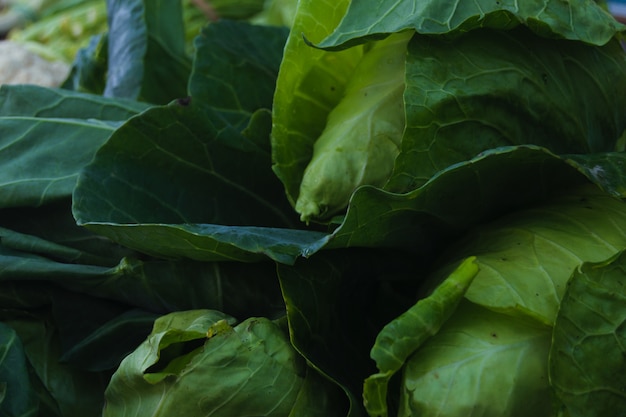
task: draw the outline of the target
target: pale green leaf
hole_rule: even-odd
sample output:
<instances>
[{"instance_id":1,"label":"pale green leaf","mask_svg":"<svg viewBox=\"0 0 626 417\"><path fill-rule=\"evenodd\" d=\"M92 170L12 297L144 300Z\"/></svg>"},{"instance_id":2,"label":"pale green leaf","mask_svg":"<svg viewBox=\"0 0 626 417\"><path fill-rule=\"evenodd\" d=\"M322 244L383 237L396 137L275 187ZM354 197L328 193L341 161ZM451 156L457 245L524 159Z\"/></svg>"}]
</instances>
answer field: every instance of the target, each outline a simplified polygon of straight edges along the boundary
<instances>
[{"instance_id":1,"label":"pale green leaf","mask_svg":"<svg viewBox=\"0 0 626 417\"><path fill-rule=\"evenodd\" d=\"M437 335L429 339L409 360L403 372L399 417L433 417L437 416L456 417L480 416L485 417L506 417L552 416L552 404L551 391L548 380L548 355L551 339L550 328L533 321L515 318L490 311L465 301Z\"/></svg>"}]
</instances>

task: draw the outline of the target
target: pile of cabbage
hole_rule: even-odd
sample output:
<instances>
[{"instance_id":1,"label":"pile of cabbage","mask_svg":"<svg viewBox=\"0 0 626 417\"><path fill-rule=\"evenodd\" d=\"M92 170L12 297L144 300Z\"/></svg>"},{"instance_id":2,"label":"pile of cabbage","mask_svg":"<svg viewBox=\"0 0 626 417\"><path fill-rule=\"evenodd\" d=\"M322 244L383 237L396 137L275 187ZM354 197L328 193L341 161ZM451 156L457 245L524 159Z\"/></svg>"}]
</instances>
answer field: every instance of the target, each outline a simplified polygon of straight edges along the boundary
<instances>
[{"instance_id":1,"label":"pile of cabbage","mask_svg":"<svg viewBox=\"0 0 626 417\"><path fill-rule=\"evenodd\" d=\"M184 1L108 0L106 32L79 51L68 79L60 89L21 85L0 87L0 348L0 415L208 416L341 417L494 416L580 417L619 415L626 407L626 133L626 54L619 43L625 28L592 0L463 1L407 0L277 0L254 4L243 20L218 19L201 28L189 48ZM229 10L233 1L212 2Z\"/></svg>"}]
</instances>

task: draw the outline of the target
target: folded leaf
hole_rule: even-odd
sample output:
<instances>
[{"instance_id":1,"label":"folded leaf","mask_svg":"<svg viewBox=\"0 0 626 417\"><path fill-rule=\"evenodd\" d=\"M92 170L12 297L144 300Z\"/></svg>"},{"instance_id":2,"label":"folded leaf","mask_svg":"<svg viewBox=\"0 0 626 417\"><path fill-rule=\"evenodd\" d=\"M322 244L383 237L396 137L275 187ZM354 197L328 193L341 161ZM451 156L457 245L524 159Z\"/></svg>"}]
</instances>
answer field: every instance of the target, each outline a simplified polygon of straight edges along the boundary
<instances>
[{"instance_id":1,"label":"folded leaf","mask_svg":"<svg viewBox=\"0 0 626 417\"><path fill-rule=\"evenodd\" d=\"M414 306L385 326L378 335L371 351L371 356L374 360L379 371L365 380L363 391L364 403L369 415L375 417L386 417L388 413L387 401L389 380L404 365L406 360L430 337L436 334L450 316L455 312L467 289L478 272L478 268L474 258L468 258L459 265L429 296L419 300Z\"/></svg>"},{"instance_id":2,"label":"folded leaf","mask_svg":"<svg viewBox=\"0 0 626 417\"><path fill-rule=\"evenodd\" d=\"M107 400L103 415L121 417L181 414L189 417L209 415L219 416L248 415L287 416L296 400L305 380L306 366L277 325L264 318L251 318L233 328L231 319L216 312L201 310L174 313L158 319L149 338L123 361L106 391Z\"/></svg>"},{"instance_id":3,"label":"folded leaf","mask_svg":"<svg viewBox=\"0 0 626 417\"><path fill-rule=\"evenodd\" d=\"M279 179L283 182L289 201L294 205L299 193L299 189L303 173L313 153L313 144L323 130L329 113L342 97L346 85L354 68L362 55L362 47L355 48L337 53L330 53L311 47L302 36L305 32L308 40L317 41L330 33L343 15L349 3L345 0L307 0L298 2L295 18L284 51L284 58L281 63L273 105L272 152L273 168Z\"/></svg>"}]
</instances>

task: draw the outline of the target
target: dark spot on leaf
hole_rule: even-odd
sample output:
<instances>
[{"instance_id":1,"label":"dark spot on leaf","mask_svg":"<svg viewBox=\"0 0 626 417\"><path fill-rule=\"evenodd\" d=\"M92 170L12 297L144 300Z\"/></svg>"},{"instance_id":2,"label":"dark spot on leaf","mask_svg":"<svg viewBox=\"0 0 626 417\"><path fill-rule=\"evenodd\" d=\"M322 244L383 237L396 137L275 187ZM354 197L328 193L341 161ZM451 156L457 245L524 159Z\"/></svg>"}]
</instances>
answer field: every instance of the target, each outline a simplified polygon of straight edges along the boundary
<instances>
[{"instance_id":1,"label":"dark spot on leaf","mask_svg":"<svg viewBox=\"0 0 626 417\"><path fill-rule=\"evenodd\" d=\"M188 106L191 102L191 97L186 97L177 99L177 104L179 104L181 106Z\"/></svg>"},{"instance_id":2,"label":"dark spot on leaf","mask_svg":"<svg viewBox=\"0 0 626 417\"><path fill-rule=\"evenodd\" d=\"M330 89L332 92L336 91L336 87L335 86L331 86Z\"/></svg>"},{"instance_id":3,"label":"dark spot on leaf","mask_svg":"<svg viewBox=\"0 0 626 417\"><path fill-rule=\"evenodd\" d=\"M505 257L503 257L502 256L501 261L507 261L509 260Z\"/></svg>"},{"instance_id":4,"label":"dark spot on leaf","mask_svg":"<svg viewBox=\"0 0 626 417\"><path fill-rule=\"evenodd\" d=\"M493 332L492 334L491 332L491 337L496 338L497 338L497 333Z\"/></svg>"},{"instance_id":5,"label":"dark spot on leaf","mask_svg":"<svg viewBox=\"0 0 626 417\"><path fill-rule=\"evenodd\" d=\"M547 85L548 81L548 75L544 73L542 75L542 79L545 85Z\"/></svg>"}]
</instances>

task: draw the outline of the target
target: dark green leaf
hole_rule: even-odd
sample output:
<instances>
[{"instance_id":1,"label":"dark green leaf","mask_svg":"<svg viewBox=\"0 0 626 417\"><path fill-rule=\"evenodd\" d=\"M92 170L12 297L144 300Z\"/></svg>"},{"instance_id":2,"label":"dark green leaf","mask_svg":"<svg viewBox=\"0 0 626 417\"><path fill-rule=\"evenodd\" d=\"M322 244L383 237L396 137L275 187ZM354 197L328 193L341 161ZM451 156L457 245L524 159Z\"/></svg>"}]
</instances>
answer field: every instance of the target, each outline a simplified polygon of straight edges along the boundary
<instances>
[{"instance_id":1,"label":"dark green leaf","mask_svg":"<svg viewBox=\"0 0 626 417\"><path fill-rule=\"evenodd\" d=\"M553 343L550 355L550 372L552 385L570 417L622 416L626 407L626 367L625 362L626 348L626 257L623 252L606 261L585 264L573 274L562 302L553 332Z\"/></svg>"},{"instance_id":2,"label":"dark green leaf","mask_svg":"<svg viewBox=\"0 0 626 417\"><path fill-rule=\"evenodd\" d=\"M271 123L269 111L255 109L270 106L285 35L284 30L224 22L206 30L198 42L198 53L190 86L191 100L180 100L167 107L151 109L120 128L100 151L91 165L84 171L74 196L74 214L79 222L126 245L152 254L206 260L238 259L246 261L263 258L255 253L263 253L286 262L310 250L323 235L279 228L296 226L299 222L285 198L283 189L271 170L271 159L268 138ZM255 95L249 94L251 84L236 83L231 73L234 64L239 78L254 80ZM189 240L196 241L197 252L188 246ZM268 233L258 226L277 227ZM215 93L225 87L232 95ZM195 239L190 234L205 235ZM148 234L153 237L149 241L144 238ZM245 33L242 38L233 33ZM221 225L238 226L230 229Z\"/></svg>"},{"instance_id":3,"label":"dark green leaf","mask_svg":"<svg viewBox=\"0 0 626 417\"><path fill-rule=\"evenodd\" d=\"M110 261L107 258L92 254L43 239L39 237L16 232L9 229L0 228L0 241L3 249L13 250L48 257L64 263L81 263L94 265L98 266L105 265Z\"/></svg>"},{"instance_id":4,"label":"dark green leaf","mask_svg":"<svg viewBox=\"0 0 626 417\"><path fill-rule=\"evenodd\" d=\"M365 0L351 1L346 15L334 32L320 43L319 47L346 47L359 41L361 38L396 32L411 28L422 34L448 34L459 35L478 28L510 29L519 25L525 25L541 36L555 37L581 41L592 44L603 45L620 31L625 30L623 26L593 0L552 1L548 0L527 0L522 3L514 0L506 0L492 1L488 0L444 2L433 0L407 0L403 1L385 0L375 3Z\"/></svg>"},{"instance_id":5,"label":"dark green leaf","mask_svg":"<svg viewBox=\"0 0 626 417\"><path fill-rule=\"evenodd\" d=\"M626 198L626 177L624 174L624 167L626 167L626 153L622 151L619 152L613 152L588 155L566 155L562 156L572 165L575 166L587 177L611 195Z\"/></svg>"},{"instance_id":6,"label":"dark green leaf","mask_svg":"<svg viewBox=\"0 0 626 417\"><path fill-rule=\"evenodd\" d=\"M155 320L159 315L138 310L130 310L115 317L102 325L98 326L89 334L65 347L64 352L60 360L64 362L68 362L84 370L95 372L113 370L118 367L122 359L144 340L149 333ZM67 316L64 320L59 320L59 324L67 326L73 324Z\"/></svg>"},{"instance_id":7,"label":"dark green leaf","mask_svg":"<svg viewBox=\"0 0 626 417\"><path fill-rule=\"evenodd\" d=\"M368 246L373 247L400 246L413 251L426 259L430 259L447 239L467 228L520 206L540 201L552 195L558 190L580 183L584 177L561 159L541 148L529 146L496 149L484 153L467 162L454 165L440 172L421 188L407 194L394 194L372 187L362 187L354 193L345 219L329 241L327 248L351 246Z\"/></svg>"},{"instance_id":8,"label":"dark green leaf","mask_svg":"<svg viewBox=\"0 0 626 417\"><path fill-rule=\"evenodd\" d=\"M118 123L94 120L23 117L0 117L2 132L0 139L0 164L3 168L0 174L0 189L4 198L0 201L0 208L23 206L40 206L49 202L71 195L77 180L78 173L93 157L96 151L112 133Z\"/></svg>"},{"instance_id":9,"label":"dark green leaf","mask_svg":"<svg viewBox=\"0 0 626 417\"><path fill-rule=\"evenodd\" d=\"M261 108L271 109L275 87L276 79L288 30L284 28L257 26L235 21L222 20L205 27L195 41L196 52L189 84L189 93L194 101L219 111L233 125L246 124L252 113Z\"/></svg>"},{"instance_id":10,"label":"dark green leaf","mask_svg":"<svg viewBox=\"0 0 626 417\"><path fill-rule=\"evenodd\" d=\"M68 198L36 208L20 207L0 210L0 226L31 237L36 237L65 247L80 251L82 257L86 257L90 261L79 261L94 263L100 266L112 267L117 265L122 257L135 255L132 251L91 232L85 228L77 226L71 212L71 199Z\"/></svg>"},{"instance_id":11,"label":"dark green leaf","mask_svg":"<svg viewBox=\"0 0 626 417\"><path fill-rule=\"evenodd\" d=\"M96 219L90 220L82 209L84 202L77 199L75 208L79 222L88 225L91 229L127 246L156 256L183 257L199 260L224 260L255 261L268 257L290 265L300 256L308 257L323 248L364 247L403 247L426 259L436 254L445 242L476 224L520 206L543 200L557 191L586 181L580 171L588 172L578 164L586 157L566 161L538 147L524 146L498 149L486 152L467 162L453 166L441 172L421 188L406 194L394 194L372 187L362 187L353 195L347 215L339 227L331 234L293 229L279 229L253 226L239 227L210 224L120 224L134 220L128 217ZM604 179L600 184L607 189L620 189L624 176L615 175ZM102 206L90 212L116 216L108 202L98 202ZM604 158L607 168L619 173L620 165L612 158ZM91 189L79 186L76 196L91 193ZM127 205L139 196L131 195L119 203ZM100 187L103 181L93 181L91 187ZM105 189L93 197L99 199L105 196ZM146 199L146 204L154 209L153 200ZM184 222L184 218L179 220L172 217L172 222ZM592 160L605 164L593 155ZM591 181L597 182L598 178L589 176ZM482 203L476 205L477 195ZM130 208L145 206L137 204ZM161 170L153 175L162 175ZM103 169L103 175L110 174ZM163 217L167 215L165 206Z\"/></svg>"},{"instance_id":12,"label":"dark green leaf","mask_svg":"<svg viewBox=\"0 0 626 417\"><path fill-rule=\"evenodd\" d=\"M281 286L286 304L292 343L311 365L343 389L349 401L348 417L365 415L361 395L364 379L376 371L368 352L375 341L376 335L385 324L411 306L415 300L412 296L416 290L410 286L420 281L419 268L403 254L392 254L385 251L350 250L324 252L306 260L300 260L293 266L279 265L278 270ZM405 288L407 299L391 295L395 292L386 290L385 280L395 281L408 270L415 273L403 278L410 282Z\"/></svg>"},{"instance_id":13,"label":"dark green leaf","mask_svg":"<svg viewBox=\"0 0 626 417\"><path fill-rule=\"evenodd\" d=\"M123 1L115 0L107 0L109 33L108 46L108 71L104 96L137 99L159 104L164 104L178 97L184 97L190 69L189 59L185 54L184 28L182 18L181 1L158 2L138 0Z\"/></svg>"},{"instance_id":14,"label":"dark green leaf","mask_svg":"<svg viewBox=\"0 0 626 417\"><path fill-rule=\"evenodd\" d=\"M73 119L92 119L116 121L123 121L135 115L148 108L147 104L125 99L117 99L107 98L96 95L76 92L60 89L42 87L34 85L3 85L0 89L0 117L27 117Z\"/></svg>"},{"instance_id":15,"label":"dark green leaf","mask_svg":"<svg viewBox=\"0 0 626 417\"><path fill-rule=\"evenodd\" d=\"M602 47L586 45L569 41L540 39L527 30L520 29L507 32L475 31L454 41L415 35L408 48L405 98L407 125L393 175L386 188L396 191L405 191L418 187L439 171L455 163L469 159L486 150L503 146L531 144L542 146L557 154L583 154L615 151L618 139L626 127L626 114L621 109L626 108L626 57L617 39Z\"/></svg>"},{"instance_id":16,"label":"dark green leaf","mask_svg":"<svg viewBox=\"0 0 626 417\"><path fill-rule=\"evenodd\" d=\"M29 363L33 370L32 377L39 396L42 408L51 410L41 415L68 416L81 416L100 415L103 405L102 395L108 379L106 375L82 371L69 365L60 363L60 348L58 336L53 325L41 318L31 317L4 321L14 329L22 341Z\"/></svg>"},{"instance_id":17,"label":"dark green leaf","mask_svg":"<svg viewBox=\"0 0 626 417\"><path fill-rule=\"evenodd\" d=\"M47 283L79 292L85 296L89 295L120 302L150 311L164 313L172 311L199 308L213 308L244 318L252 315L275 316L285 313L273 263L244 264L240 263L214 263L183 261L138 260L133 258L124 258L114 268L82 264L71 264L26 252L8 248L2 245L0 249L0 280L6 286L0 297L0 305L13 308L36 308L48 303L49 297L45 296ZM16 286L10 283L21 283Z\"/></svg>"},{"instance_id":18,"label":"dark green leaf","mask_svg":"<svg viewBox=\"0 0 626 417\"><path fill-rule=\"evenodd\" d=\"M38 415L38 404L37 397L30 385L30 380L28 367L22 344L14 330L10 327L0 322L0 416L7 417L34 417Z\"/></svg>"},{"instance_id":19,"label":"dark green leaf","mask_svg":"<svg viewBox=\"0 0 626 417\"><path fill-rule=\"evenodd\" d=\"M92 37L88 45L78 51L74 59L70 73L62 85L62 88L77 91L95 94L102 94L106 86L106 80L108 65L108 34L100 34Z\"/></svg>"}]
</instances>

